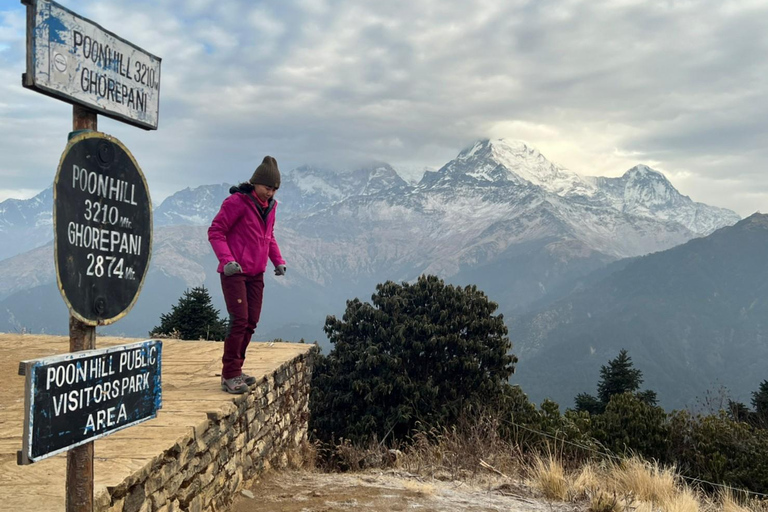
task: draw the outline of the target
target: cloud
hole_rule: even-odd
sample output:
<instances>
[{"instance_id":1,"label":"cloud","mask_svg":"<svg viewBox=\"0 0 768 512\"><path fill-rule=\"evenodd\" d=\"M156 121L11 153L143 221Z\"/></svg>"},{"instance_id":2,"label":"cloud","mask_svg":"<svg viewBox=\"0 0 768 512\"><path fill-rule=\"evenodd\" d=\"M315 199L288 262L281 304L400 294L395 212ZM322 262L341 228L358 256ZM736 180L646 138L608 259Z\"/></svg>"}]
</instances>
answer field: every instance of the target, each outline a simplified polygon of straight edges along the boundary
<instances>
[{"instance_id":1,"label":"cloud","mask_svg":"<svg viewBox=\"0 0 768 512\"><path fill-rule=\"evenodd\" d=\"M724 3L716 0L666 2L558 0L524 1L345 1L301 0L281 2L145 1L136 2L79 0L69 7L162 58L160 130L149 133L105 119L101 128L119 137L139 158L154 194L161 198L184 186L242 179L266 153L276 155L283 168L309 163L334 163L340 166L363 160L383 160L408 168L439 167L476 138L501 135L528 141L557 163L585 174L618 175L640 161L663 170L680 190L693 198L748 213L768 195L768 178L763 178L768 156L763 148L768 122L768 60L768 34L763 30L768 8L763 2ZM69 108L20 88L18 78L24 63L23 5L0 12L0 153L0 173L4 188L31 188L51 178L68 127ZM723 179L729 179L728 195L717 195Z\"/></svg>"}]
</instances>

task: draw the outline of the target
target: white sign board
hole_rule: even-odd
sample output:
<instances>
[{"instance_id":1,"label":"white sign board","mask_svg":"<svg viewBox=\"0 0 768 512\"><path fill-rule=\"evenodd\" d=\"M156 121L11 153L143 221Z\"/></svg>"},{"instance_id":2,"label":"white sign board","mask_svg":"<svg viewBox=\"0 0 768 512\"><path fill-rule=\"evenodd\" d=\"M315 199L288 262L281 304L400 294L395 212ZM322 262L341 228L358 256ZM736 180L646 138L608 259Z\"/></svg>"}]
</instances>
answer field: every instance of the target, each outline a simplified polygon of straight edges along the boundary
<instances>
[{"instance_id":1,"label":"white sign board","mask_svg":"<svg viewBox=\"0 0 768 512\"><path fill-rule=\"evenodd\" d=\"M24 86L69 102L84 105L101 114L147 129L157 129L158 124L161 59L155 56L50 0L22 0L27 6L27 70L23 79Z\"/></svg>"}]
</instances>

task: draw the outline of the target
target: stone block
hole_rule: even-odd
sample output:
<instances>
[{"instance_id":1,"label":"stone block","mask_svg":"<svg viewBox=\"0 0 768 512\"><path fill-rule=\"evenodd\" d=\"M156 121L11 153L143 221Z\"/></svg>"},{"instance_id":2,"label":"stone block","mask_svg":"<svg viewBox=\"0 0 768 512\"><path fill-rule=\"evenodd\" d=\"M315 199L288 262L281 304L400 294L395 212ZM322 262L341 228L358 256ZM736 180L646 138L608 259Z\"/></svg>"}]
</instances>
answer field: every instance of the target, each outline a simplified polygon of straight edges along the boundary
<instances>
[{"instance_id":1,"label":"stone block","mask_svg":"<svg viewBox=\"0 0 768 512\"><path fill-rule=\"evenodd\" d=\"M137 484L128 490L123 507L123 512L140 512L144 506L147 499L143 485Z\"/></svg>"},{"instance_id":2,"label":"stone block","mask_svg":"<svg viewBox=\"0 0 768 512\"><path fill-rule=\"evenodd\" d=\"M166 482L164 488L170 498L176 495L181 487L185 479L184 477L184 473L179 471L171 476Z\"/></svg>"},{"instance_id":3,"label":"stone block","mask_svg":"<svg viewBox=\"0 0 768 512\"><path fill-rule=\"evenodd\" d=\"M198 495L193 498L189 504L188 508L188 512L203 512L203 501L202 496Z\"/></svg>"},{"instance_id":4,"label":"stone block","mask_svg":"<svg viewBox=\"0 0 768 512\"><path fill-rule=\"evenodd\" d=\"M239 451L243 449L245 447L247 438L245 433L242 433L235 439L233 443L234 449L235 451Z\"/></svg>"},{"instance_id":5,"label":"stone block","mask_svg":"<svg viewBox=\"0 0 768 512\"><path fill-rule=\"evenodd\" d=\"M117 500L107 509L105 510L108 512L123 512L124 508L124 506L125 498L121 498Z\"/></svg>"},{"instance_id":6,"label":"stone block","mask_svg":"<svg viewBox=\"0 0 768 512\"><path fill-rule=\"evenodd\" d=\"M211 484L215 477L215 465L211 465L201 474L200 479L202 488L205 488Z\"/></svg>"},{"instance_id":7,"label":"stone block","mask_svg":"<svg viewBox=\"0 0 768 512\"><path fill-rule=\"evenodd\" d=\"M185 467L190 461L194 459L198 451L196 443L190 443L183 447L176 457L181 468Z\"/></svg>"},{"instance_id":8,"label":"stone block","mask_svg":"<svg viewBox=\"0 0 768 512\"><path fill-rule=\"evenodd\" d=\"M174 459L169 459L169 460L151 475L150 475L145 483L145 491L150 494L160 489L170 480L172 476L176 474L181 466L178 460Z\"/></svg>"},{"instance_id":9,"label":"stone block","mask_svg":"<svg viewBox=\"0 0 768 512\"><path fill-rule=\"evenodd\" d=\"M96 491L94 498L94 510L100 511L103 510L109 510L112 505L112 498L110 494L107 489L103 489L100 491Z\"/></svg>"},{"instance_id":10,"label":"stone block","mask_svg":"<svg viewBox=\"0 0 768 512\"><path fill-rule=\"evenodd\" d=\"M231 457L224 466L224 469L227 474L231 475L235 473L237 468L237 464L236 459L233 457Z\"/></svg>"},{"instance_id":11,"label":"stone block","mask_svg":"<svg viewBox=\"0 0 768 512\"><path fill-rule=\"evenodd\" d=\"M151 494L150 498L152 502L153 508L152 510L157 510L164 506L168 501L168 496L164 490L159 490Z\"/></svg>"},{"instance_id":12,"label":"stone block","mask_svg":"<svg viewBox=\"0 0 768 512\"><path fill-rule=\"evenodd\" d=\"M194 497L198 495L201 488L200 483L200 477L196 476L183 487L178 490L177 497L180 503L183 508L187 508Z\"/></svg>"},{"instance_id":13,"label":"stone block","mask_svg":"<svg viewBox=\"0 0 768 512\"><path fill-rule=\"evenodd\" d=\"M222 406L220 409L206 412L208 420L215 422L219 422L226 419L228 417L232 416L236 413L238 409L238 405L234 401L229 402ZM238 398L242 397L244 395L240 395Z\"/></svg>"}]
</instances>

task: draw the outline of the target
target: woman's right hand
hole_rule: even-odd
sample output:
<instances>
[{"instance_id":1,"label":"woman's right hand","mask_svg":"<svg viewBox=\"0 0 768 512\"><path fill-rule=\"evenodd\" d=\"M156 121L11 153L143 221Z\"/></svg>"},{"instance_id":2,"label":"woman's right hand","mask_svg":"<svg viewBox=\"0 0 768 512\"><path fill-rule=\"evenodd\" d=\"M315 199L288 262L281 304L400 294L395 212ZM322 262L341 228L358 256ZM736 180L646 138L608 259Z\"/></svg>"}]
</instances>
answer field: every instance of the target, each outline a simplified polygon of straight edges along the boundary
<instances>
[{"instance_id":1,"label":"woman's right hand","mask_svg":"<svg viewBox=\"0 0 768 512\"><path fill-rule=\"evenodd\" d=\"M242 273L242 269L239 263L235 261L229 261L224 267L224 276L231 276L238 273Z\"/></svg>"}]
</instances>

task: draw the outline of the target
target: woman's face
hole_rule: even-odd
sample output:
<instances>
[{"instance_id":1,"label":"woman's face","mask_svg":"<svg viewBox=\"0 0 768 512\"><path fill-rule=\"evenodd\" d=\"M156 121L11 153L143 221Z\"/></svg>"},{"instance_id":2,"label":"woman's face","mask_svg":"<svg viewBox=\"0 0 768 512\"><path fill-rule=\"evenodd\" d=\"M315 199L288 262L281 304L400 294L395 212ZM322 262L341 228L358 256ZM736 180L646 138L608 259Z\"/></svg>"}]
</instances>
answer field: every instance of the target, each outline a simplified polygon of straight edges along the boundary
<instances>
[{"instance_id":1,"label":"woman's face","mask_svg":"<svg viewBox=\"0 0 768 512\"><path fill-rule=\"evenodd\" d=\"M275 194L277 189L276 188L260 184L254 185L254 190L258 198L262 201L267 201L272 198Z\"/></svg>"}]
</instances>

